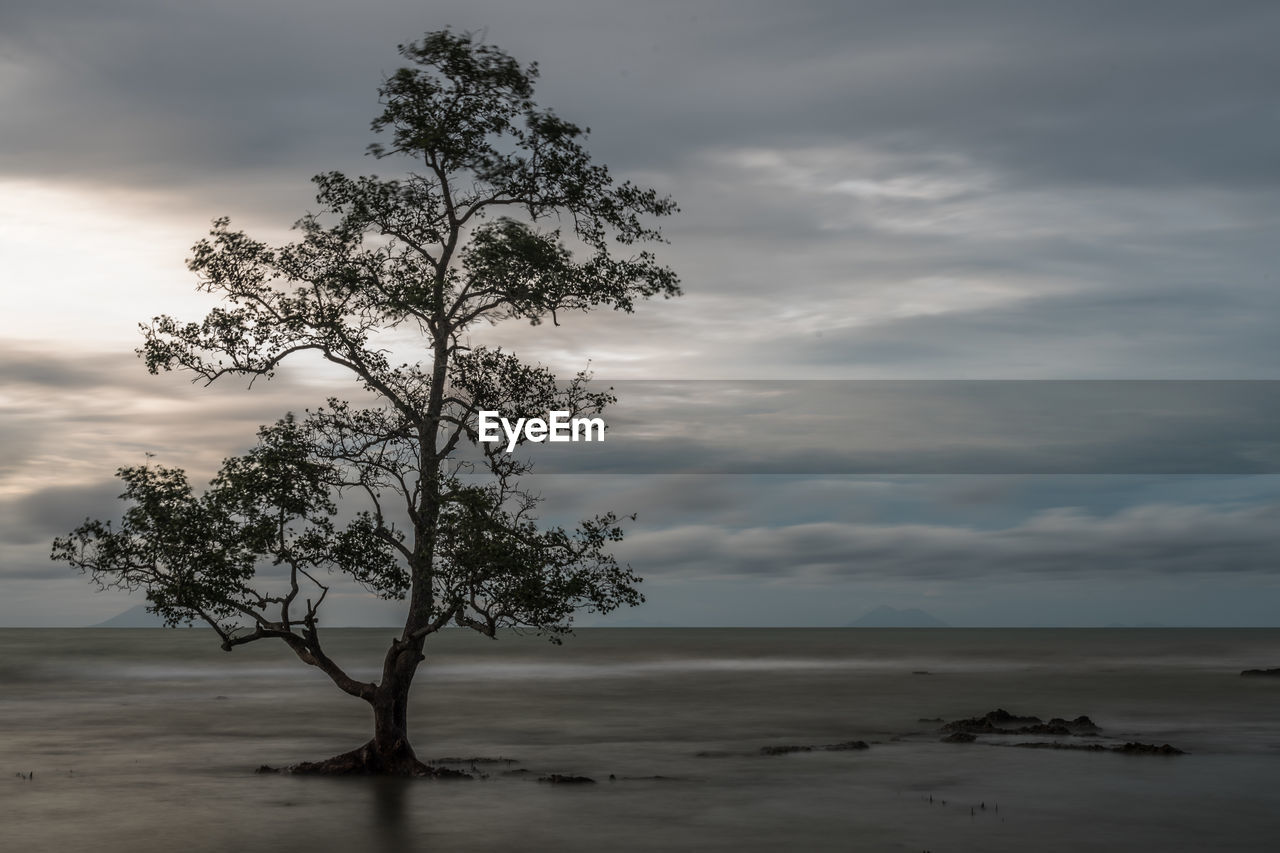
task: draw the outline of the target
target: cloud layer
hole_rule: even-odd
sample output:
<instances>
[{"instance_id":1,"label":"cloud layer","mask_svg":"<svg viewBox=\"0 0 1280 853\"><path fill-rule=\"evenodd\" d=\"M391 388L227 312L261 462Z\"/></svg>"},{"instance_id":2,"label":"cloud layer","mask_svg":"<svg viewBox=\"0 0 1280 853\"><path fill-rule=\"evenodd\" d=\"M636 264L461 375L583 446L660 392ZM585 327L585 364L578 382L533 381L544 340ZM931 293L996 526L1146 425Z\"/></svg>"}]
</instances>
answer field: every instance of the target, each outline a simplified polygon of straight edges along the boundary
<instances>
[{"instance_id":1,"label":"cloud layer","mask_svg":"<svg viewBox=\"0 0 1280 853\"><path fill-rule=\"evenodd\" d=\"M543 68L539 99L593 130L592 150L618 174L674 194L683 211L667 223L662 257L681 273L688 296L623 315L563 318L564 326L477 329L474 342L501 343L567 372L591 364L602 380L775 379L1280 379L1274 237L1280 214L1274 81L1280 77L1280 7L1266 2L837 2L826 0L660 3L482 0L327 2L10 1L0 10L0 252L6 260L0 354L0 577L27 585L0 603L0 620L60 608L41 604L46 538L86 515L113 512L111 471L152 452L201 478L251 442L255 426L349 387L329 374L304 366L249 394L237 387L192 388L180 376L149 378L133 356L134 323L164 311L193 319L205 310L181 264L184 251L219 214L275 240L311 205L311 173L396 169L363 157L378 81L399 64L394 45L445 25L472 31ZM736 576L743 613L765 609L764 584L898 583L898 597L951 578L1073 578L1123 596L1134 578L1162 578L1171 601L1203 597L1192 578L1253 578L1274 573L1276 488L1271 478L1133 479L824 477L831 472L1187 472L1237 474L1275 464L1269 400L1236 399L1234 421L1210 395L1132 407L1044 402L1033 409L877 400L773 410L740 394L726 404L630 388L616 417L625 458L575 463L618 476L545 481L555 516L607 499L633 503L648 520L624 546L638 569L667 583ZM634 471L788 472L782 477L637 478Z\"/></svg>"}]
</instances>

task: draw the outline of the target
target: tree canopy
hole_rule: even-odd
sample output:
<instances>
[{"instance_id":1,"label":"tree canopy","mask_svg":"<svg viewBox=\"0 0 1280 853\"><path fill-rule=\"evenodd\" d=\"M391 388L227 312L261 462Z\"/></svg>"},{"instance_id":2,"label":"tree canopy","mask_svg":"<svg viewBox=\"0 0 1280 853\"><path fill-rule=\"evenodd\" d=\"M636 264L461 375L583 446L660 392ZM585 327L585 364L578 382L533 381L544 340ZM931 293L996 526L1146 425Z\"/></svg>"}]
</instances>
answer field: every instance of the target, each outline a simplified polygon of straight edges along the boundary
<instances>
[{"instance_id":1,"label":"tree canopy","mask_svg":"<svg viewBox=\"0 0 1280 853\"><path fill-rule=\"evenodd\" d=\"M141 354L152 373L181 369L206 384L228 377L271 378L285 361L308 352L344 369L363 389L261 429L256 449L226 462L207 490L195 495L183 471L152 464L120 470L128 507L119 526L92 520L54 543L54 557L91 573L100 583L145 591L152 608L171 623L198 618L216 627L225 649L266 638L281 638L306 663L320 667L344 690L374 704L375 734L355 766L397 772L415 763L407 739L407 694L427 636L453 623L493 636L503 627L529 628L559 640L580 608L603 612L641 602L637 576L608 551L623 536L619 516L604 512L567 529L538 523L538 497L519 485L530 462L477 439L477 412L496 409L515 419L558 410L594 416L615 400L610 392L591 389L585 371L561 382L547 369L501 349L472 345L471 333L485 324L514 320L555 323L566 313L608 308L629 312L644 298L679 295L678 278L643 245L662 240L650 220L675 212L674 202L653 190L618 181L585 150L586 131L533 101L537 70L468 35L444 30L399 48L407 64L384 81L371 156L405 166L395 178L327 173L314 177L318 210L297 221L298 239L272 247L218 219L187 262L201 289L222 300L198 323L161 316L144 326ZM324 653L318 630L328 571L343 572L381 597L408 600L404 628L387 653L379 682L353 680ZM400 363L385 345L388 332L417 335L424 359Z\"/></svg>"}]
</instances>

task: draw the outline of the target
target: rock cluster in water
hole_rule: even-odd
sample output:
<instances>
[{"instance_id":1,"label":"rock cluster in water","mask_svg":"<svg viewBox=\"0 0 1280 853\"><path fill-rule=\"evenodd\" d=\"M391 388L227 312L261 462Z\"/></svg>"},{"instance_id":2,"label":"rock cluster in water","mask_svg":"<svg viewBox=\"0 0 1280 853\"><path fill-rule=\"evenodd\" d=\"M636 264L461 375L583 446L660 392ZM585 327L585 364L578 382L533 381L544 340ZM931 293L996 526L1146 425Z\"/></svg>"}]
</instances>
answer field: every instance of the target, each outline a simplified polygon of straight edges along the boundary
<instances>
[{"instance_id":1,"label":"rock cluster in water","mask_svg":"<svg viewBox=\"0 0 1280 853\"><path fill-rule=\"evenodd\" d=\"M1000 707L981 716L955 720L944 724L939 731L946 733L941 742L956 744L970 744L978 741L978 736L1038 735L1052 737L1103 737L1101 728L1087 716L1081 715L1069 720L1061 717L1050 718L1047 722L1036 716L1020 716ZM1127 741L1124 745L1096 743L1066 743L1058 741L1030 741L1006 744L1024 748L1110 752L1133 755L1182 755L1184 751L1168 744L1158 745Z\"/></svg>"},{"instance_id":2,"label":"rock cluster in water","mask_svg":"<svg viewBox=\"0 0 1280 853\"><path fill-rule=\"evenodd\" d=\"M722 758L746 756L775 756L796 753L804 753L822 751L855 751L866 750L871 747L867 742L859 740L852 740L832 744L788 745L768 745L760 747L757 751L743 753L726 751L706 750L695 753L695 757L702 758Z\"/></svg>"},{"instance_id":3,"label":"rock cluster in water","mask_svg":"<svg viewBox=\"0 0 1280 853\"><path fill-rule=\"evenodd\" d=\"M1096 735L1101 729L1087 716L1081 715L1072 720L1055 717L1046 722L1035 716L1019 716L999 708L979 717L956 720L943 725L942 731L951 733L984 734L1029 734L1059 736L1074 735Z\"/></svg>"},{"instance_id":4,"label":"rock cluster in water","mask_svg":"<svg viewBox=\"0 0 1280 853\"><path fill-rule=\"evenodd\" d=\"M765 746L760 748L760 755L779 755L799 752L864 750L869 749L869 745L864 741L857 740L825 745L799 745Z\"/></svg>"},{"instance_id":5,"label":"rock cluster in water","mask_svg":"<svg viewBox=\"0 0 1280 853\"><path fill-rule=\"evenodd\" d=\"M1159 745L1131 742L1122 745L1110 746L1095 743L1089 744L1050 742L1024 742L1012 745L1016 747L1038 749L1072 750L1096 752L1110 752L1134 755L1183 755L1184 751L1168 744Z\"/></svg>"}]
</instances>

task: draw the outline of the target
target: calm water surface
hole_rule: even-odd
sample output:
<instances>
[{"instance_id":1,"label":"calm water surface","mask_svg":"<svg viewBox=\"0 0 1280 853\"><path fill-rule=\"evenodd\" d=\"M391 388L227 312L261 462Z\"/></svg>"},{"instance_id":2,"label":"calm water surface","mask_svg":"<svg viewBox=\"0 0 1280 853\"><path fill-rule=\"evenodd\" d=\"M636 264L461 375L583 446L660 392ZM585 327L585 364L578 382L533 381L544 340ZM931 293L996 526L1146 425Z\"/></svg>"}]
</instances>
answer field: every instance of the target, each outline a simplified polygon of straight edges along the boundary
<instances>
[{"instance_id":1,"label":"calm water surface","mask_svg":"<svg viewBox=\"0 0 1280 853\"><path fill-rule=\"evenodd\" d=\"M488 780L455 783L254 776L253 767L321 758L358 745L369 735L369 713L280 648L259 644L223 654L204 630L0 630L0 770L2 849L26 851L279 851L681 850L1054 851L1060 850L1273 851L1280 831L1280 679L1240 678L1243 668L1280 666L1279 630L1150 630L590 629L558 648L535 638L509 636L495 642L462 630L437 637L416 686L412 732L420 757L509 757L528 779L487 764ZM996 707L1043 717L1088 715L1114 739L1173 744L1191 753L1173 758L942 744L932 719L978 716ZM331 630L331 653L360 677L372 678L391 630ZM868 751L760 756L761 745L834 743L854 739L872 743ZM595 786L553 786L532 781L543 773L583 774L600 780Z\"/></svg>"}]
</instances>

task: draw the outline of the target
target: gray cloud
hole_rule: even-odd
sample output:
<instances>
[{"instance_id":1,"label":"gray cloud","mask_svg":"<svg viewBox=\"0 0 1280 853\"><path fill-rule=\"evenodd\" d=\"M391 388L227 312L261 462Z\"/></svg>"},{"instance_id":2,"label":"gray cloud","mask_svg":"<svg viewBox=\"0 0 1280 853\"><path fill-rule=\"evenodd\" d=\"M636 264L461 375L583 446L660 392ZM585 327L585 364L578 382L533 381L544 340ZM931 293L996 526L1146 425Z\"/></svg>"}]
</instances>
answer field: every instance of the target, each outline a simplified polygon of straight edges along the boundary
<instances>
[{"instance_id":1,"label":"gray cloud","mask_svg":"<svg viewBox=\"0 0 1280 853\"><path fill-rule=\"evenodd\" d=\"M122 492L122 485L116 480L105 480L97 484L51 486L23 495L0 499L0 517L4 520L0 528L0 543L15 545L49 544L54 537L64 535L87 518L113 518L119 515L117 496Z\"/></svg>"},{"instance_id":2,"label":"gray cloud","mask_svg":"<svg viewBox=\"0 0 1280 853\"><path fill-rule=\"evenodd\" d=\"M335 3L173 4L135 1L103 7L87 3L9 3L3 17L8 61L23 70L9 87L31 121L11 145L52 164L60 154L98 152L96 157L65 160L63 169L111 169L130 148L161 175L184 161L203 169L257 169L361 145L377 78L395 63L392 45L444 24L479 30L519 55L543 60L549 94L601 130L602 141L626 160L646 161L744 136L787 148L798 141L867 139L894 143L898 149L965 149L1037 179L1137 183L1210 180L1255 185L1260 174L1277 177L1267 143L1276 129L1272 112L1256 109L1272 97L1268 81L1279 71L1272 47L1280 13L1263 2L1114 4L1098 2L914 4L908 15L898 4L806 2L788 4L701 2L689 4L442 2L425 15L419 5L395 0L358 8ZM71 128L97 130L98 147L65 131Z\"/></svg>"},{"instance_id":3,"label":"gray cloud","mask_svg":"<svg viewBox=\"0 0 1280 853\"><path fill-rule=\"evenodd\" d=\"M328 168L387 172L398 166L363 158L378 80L398 64L393 45L444 25L477 30L521 58L541 61L543 102L594 129L592 149L617 172L674 193L681 205L662 254L684 277L688 297L627 315L568 317L561 328L508 326L477 331L476 342L500 342L568 371L592 361L602 378L1276 378L1280 369L1274 265L1278 52L1280 8L1265 2L846 3L829 0L658 3L480 0L347 3L13 0L0 9L0 107L6 115L0 179L122 194L133 213L198 224L226 212L255 229L284 227L310 206L309 175ZM626 477L586 490L550 479L548 513L566 516L600 494L641 512L643 528L629 544L645 572L769 574L768 563L793 554L802 574L845 578L857 564L875 576L972 577L988 571L1058 578L1084 563L1121 576L1214 569L1243 577L1275 553L1261 532L1275 494L1222 476L1193 487L1161 479L1086 487L1059 480L958 480L928 484L873 478L687 478L682 482ZM129 352L99 352L95 341L64 340L48 346L0 345L0 513L1 565L42 577L35 539L84 510L108 515L106 475L152 450L201 479L225 456L250 444L255 426L349 387L299 371L265 387L190 387L181 376L149 377ZM731 441L700 435L691 411L623 397L618 429L674 416L678 434L627 448L629 471L772 462L755 470L823 470L818 421L773 421L795 430L793 445L779 444L761 414ZM1218 433L1186 419L1174 434L1122 428L1088 464L1112 472L1153 456L1186 463L1158 470L1224 470ZM938 422L1008 458L1032 444L1018 422L964 417L954 409ZM919 425L898 436L882 410L876 433L940 454L935 470L956 470L958 451ZM1260 416L1234 434L1260 446L1271 442L1270 423ZM1160 551L1161 530L1177 521L1178 554ZM166 307L142 305L139 320ZM1094 551L1072 551L1072 535Z\"/></svg>"},{"instance_id":4,"label":"gray cloud","mask_svg":"<svg viewBox=\"0 0 1280 853\"><path fill-rule=\"evenodd\" d=\"M252 445L259 425L319 403L336 389L310 386L302 373L285 374L250 391L242 383L222 381L210 387L195 386L179 373L149 376L141 362L126 352L77 353L0 341L0 387L5 395L0 410L0 475L0 498L9 510L0 516L0 538L21 537L32 517L23 508L28 500L41 494L41 512L58 502L56 495L70 499L78 487L93 495L117 467L142 463L146 453L155 453L161 463L186 467L198 482L216 470L222 459Z\"/></svg>"},{"instance_id":5,"label":"gray cloud","mask_svg":"<svg viewBox=\"0 0 1280 853\"><path fill-rule=\"evenodd\" d=\"M782 579L956 579L1017 576L1107 580L1169 574L1274 574L1280 571L1280 538L1275 533L1280 507L1272 504L1237 508L1160 505L1133 506L1106 517L1078 509L1064 508L1041 512L1014 526L993 530L935 524L853 524L828 521L784 526L762 526L739 529L697 524L642 532L629 538L620 551L630 562L650 567L652 573L697 577L758 575Z\"/></svg>"},{"instance_id":6,"label":"gray cloud","mask_svg":"<svg viewBox=\"0 0 1280 853\"><path fill-rule=\"evenodd\" d=\"M439 25L476 29L522 58L541 60L545 102L595 128L595 150L617 170L677 193L685 212L667 226L675 241L666 254L687 280L690 298L631 316L576 320L551 343L559 363L578 368L588 357L645 375L898 376L1275 376L1279 352L1261 318L1280 310L1270 276L1277 168L1270 149L1277 130L1271 82L1280 70L1273 46L1280 13L1268 3L924 3L911 7L875 2L628 4L444 2L431 9L396 0L358 8L335 3L183 4L136 0L120 4L11 2L3 12L0 60L12 71L0 97L12 129L0 151L0 172L169 193L203 219L226 212L282 226L307 209L310 174L326 168L393 170L362 158L379 78L398 64L393 45ZM496 334L528 351L548 348L545 331L510 328ZM680 343L665 354L651 346L655 334Z\"/></svg>"},{"instance_id":7,"label":"gray cloud","mask_svg":"<svg viewBox=\"0 0 1280 853\"><path fill-rule=\"evenodd\" d=\"M525 445L524 450L546 470L631 473L924 474L1095 474L1118 473L1181 474L1256 474L1280 472L1280 446L1274 426L1280 417L1280 382L1183 381L713 381L619 382L610 385L620 400L609 417L610 431L604 444Z\"/></svg>"}]
</instances>

